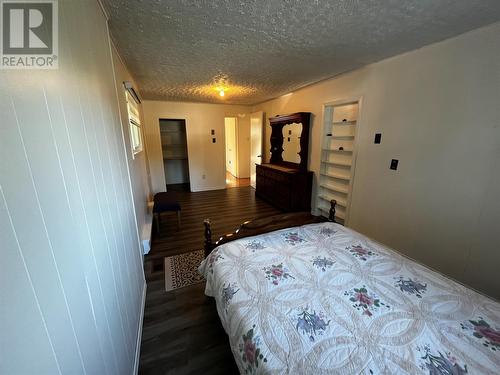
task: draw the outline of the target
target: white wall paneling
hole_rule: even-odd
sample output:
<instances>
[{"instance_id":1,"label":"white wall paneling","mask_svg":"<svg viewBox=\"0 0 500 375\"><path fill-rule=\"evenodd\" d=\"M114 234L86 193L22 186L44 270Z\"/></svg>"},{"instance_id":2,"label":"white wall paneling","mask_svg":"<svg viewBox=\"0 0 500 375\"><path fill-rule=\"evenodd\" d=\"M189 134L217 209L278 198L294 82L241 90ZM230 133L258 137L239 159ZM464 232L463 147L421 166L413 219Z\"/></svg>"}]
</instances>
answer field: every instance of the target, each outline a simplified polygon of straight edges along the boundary
<instances>
[{"instance_id":1,"label":"white wall paneling","mask_svg":"<svg viewBox=\"0 0 500 375\"><path fill-rule=\"evenodd\" d=\"M59 3L59 71L0 71L0 111L2 118L0 129L0 238L2 249L0 272L2 280L0 330L0 373L124 374L133 372L144 290L144 278L126 154L118 107L106 21L97 2L64 1Z\"/></svg>"},{"instance_id":2,"label":"white wall paneling","mask_svg":"<svg viewBox=\"0 0 500 375\"><path fill-rule=\"evenodd\" d=\"M139 87L135 83L133 79L113 45L112 50L113 64L116 81L116 91L118 99L118 104L123 132L123 136L132 188L134 208L138 232L142 241L147 243L143 247L150 247L151 228L152 216L148 209L148 202L150 198L151 191L149 177L149 172L147 160L147 148L143 130L144 124L142 104L138 105L141 122L141 134L143 143L142 147L142 151L133 155L131 149L131 139L126 101L125 90L123 84L124 81L132 82L135 88Z\"/></svg>"}]
</instances>

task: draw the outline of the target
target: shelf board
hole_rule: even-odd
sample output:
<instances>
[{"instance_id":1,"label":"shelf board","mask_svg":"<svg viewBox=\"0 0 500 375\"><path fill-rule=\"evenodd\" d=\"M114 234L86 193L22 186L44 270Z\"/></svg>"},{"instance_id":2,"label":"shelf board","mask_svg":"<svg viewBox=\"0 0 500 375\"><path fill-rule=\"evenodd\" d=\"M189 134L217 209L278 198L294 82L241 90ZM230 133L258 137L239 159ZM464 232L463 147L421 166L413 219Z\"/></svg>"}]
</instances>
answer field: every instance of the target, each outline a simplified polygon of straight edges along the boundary
<instances>
[{"instance_id":1,"label":"shelf board","mask_svg":"<svg viewBox=\"0 0 500 375\"><path fill-rule=\"evenodd\" d=\"M350 149L337 150L339 149L323 149L322 151L328 152L332 152L347 153L351 153L354 151Z\"/></svg>"},{"instance_id":2,"label":"shelf board","mask_svg":"<svg viewBox=\"0 0 500 375\"><path fill-rule=\"evenodd\" d=\"M188 157L164 157L163 160L188 160Z\"/></svg>"},{"instance_id":3,"label":"shelf board","mask_svg":"<svg viewBox=\"0 0 500 375\"><path fill-rule=\"evenodd\" d=\"M329 202L333 199L336 200L337 204L337 205L341 206L345 208L347 207L347 202L344 200L337 198L329 198L325 196L321 195L318 196L318 197L323 200L327 202Z\"/></svg>"},{"instance_id":4,"label":"shelf board","mask_svg":"<svg viewBox=\"0 0 500 375\"><path fill-rule=\"evenodd\" d=\"M323 163L327 164L340 166L345 167L349 167L349 169L352 165L351 163L339 162L323 160L320 162Z\"/></svg>"},{"instance_id":5,"label":"shelf board","mask_svg":"<svg viewBox=\"0 0 500 375\"><path fill-rule=\"evenodd\" d=\"M321 207L323 206L318 206L318 209L323 212L329 215L330 208L329 210L329 208ZM341 219L341 220L345 220L345 216L341 213L337 211L336 210L335 217L337 217Z\"/></svg>"},{"instance_id":6,"label":"shelf board","mask_svg":"<svg viewBox=\"0 0 500 375\"><path fill-rule=\"evenodd\" d=\"M324 184L320 184L320 187L332 191L344 194L348 194L348 188L335 187L335 186Z\"/></svg>"},{"instance_id":7,"label":"shelf board","mask_svg":"<svg viewBox=\"0 0 500 375\"><path fill-rule=\"evenodd\" d=\"M356 120L352 120L350 121L346 121L332 122L332 125L336 126L347 125L355 125L357 121Z\"/></svg>"},{"instance_id":8,"label":"shelf board","mask_svg":"<svg viewBox=\"0 0 500 375\"><path fill-rule=\"evenodd\" d=\"M339 139L349 141L354 139L354 135L327 135L331 133L328 133L326 136L332 139Z\"/></svg>"},{"instance_id":9,"label":"shelf board","mask_svg":"<svg viewBox=\"0 0 500 375\"><path fill-rule=\"evenodd\" d=\"M335 173L326 173L322 172L319 174L327 177L339 179L347 181L350 181L350 176L347 176Z\"/></svg>"}]
</instances>

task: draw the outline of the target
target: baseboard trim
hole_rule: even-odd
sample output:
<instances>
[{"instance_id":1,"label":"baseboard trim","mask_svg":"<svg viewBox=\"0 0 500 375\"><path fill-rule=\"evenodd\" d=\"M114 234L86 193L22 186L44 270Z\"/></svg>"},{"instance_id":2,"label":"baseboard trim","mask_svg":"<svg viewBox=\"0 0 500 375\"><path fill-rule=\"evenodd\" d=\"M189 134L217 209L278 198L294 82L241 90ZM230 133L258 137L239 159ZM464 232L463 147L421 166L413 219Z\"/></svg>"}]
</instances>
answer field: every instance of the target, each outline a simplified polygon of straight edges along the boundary
<instances>
[{"instance_id":1,"label":"baseboard trim","mask_svg":"<svg viewBox=\"0 0 500 375\"><path fill-rule=\"evenodd\" d=\"M194 192L208 191L215 190L221 190L226 189L226 184L219 186L215 186L209 187L211 186L205 187L200 188L198 187L191 187L191 191Z\"/></svg>"},{"instance_id":2,"label":"baseboard trim","mask_svg":"<svg viewBox=\"0 0 500 375\"><path fill-rule=\"evenodd\" d=\"M135 359L134 366L133 375L137 375L138 374L140 358L140 353L142 338L143 321L144 317L145 304L147 287L147 283L145 282L144 282L142 298L141 307L141 311L139 321L139 326L137 332L138 332L136 344L135 355Z\"/></svg>"}]
</instances>

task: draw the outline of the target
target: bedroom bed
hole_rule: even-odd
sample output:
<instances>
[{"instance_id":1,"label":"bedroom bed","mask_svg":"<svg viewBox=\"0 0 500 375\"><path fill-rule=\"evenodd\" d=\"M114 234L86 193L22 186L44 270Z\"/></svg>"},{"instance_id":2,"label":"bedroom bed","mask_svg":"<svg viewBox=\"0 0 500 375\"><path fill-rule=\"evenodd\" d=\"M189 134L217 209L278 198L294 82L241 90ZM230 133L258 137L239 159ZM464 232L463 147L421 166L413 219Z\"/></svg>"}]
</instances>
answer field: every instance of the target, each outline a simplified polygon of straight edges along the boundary
<instances>
[{"instance_id":1,"label":"bedroom bed","mask_svg":"<svg viewBox=\"0 0 500 375\"><path fill-rule=\"evenodd\" d=\"M219 317L229 338L232 352L241 373L276 374L387 374L500 374L500 304L354 231L333 222L323 222L310 214L285 214L243 224L236 232L222 237L213 244L209 221L205 222L205 245L207 256L198 269L207 279L205 294L215 298Z\"/></svg>"}]
</instances>

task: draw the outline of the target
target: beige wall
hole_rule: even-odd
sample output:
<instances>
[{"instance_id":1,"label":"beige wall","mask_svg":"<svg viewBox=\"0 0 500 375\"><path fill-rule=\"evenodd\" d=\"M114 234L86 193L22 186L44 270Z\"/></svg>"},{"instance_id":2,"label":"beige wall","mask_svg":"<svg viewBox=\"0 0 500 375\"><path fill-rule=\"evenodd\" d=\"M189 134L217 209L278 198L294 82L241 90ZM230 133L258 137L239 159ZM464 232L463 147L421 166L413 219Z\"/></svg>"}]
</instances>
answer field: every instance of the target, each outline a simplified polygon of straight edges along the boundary
<instances>
[{"instance_id":1,"label":"beige wall","mask_svg":"<svg viewBox=\"0 0 500 375\"><path fill-rule=\"evenodd\" d=\"M245 114L248 119L249 107L245 106L209 104L180 102L152 101L143 101L143 107L145 122L145 134L150 168L152 188L153 192L165 191L165 180L162 159L161 144L159 130L159 119L185 119L188 145L189 168L191 187L192 191L212 190L225 188L224 117L236 117L240 114ZM212 143L211 129L215 130L216 143Z\"/></svg>"},{"instance_id":2,"label":"beige wall","mask_svg":"<svg viewBox=\"0 0 500 375\"><path fill-rule=\"evenodd\" d=\"M59 70L0 71L0 253L0 374L133 374L137 351L145 285L140 247L136 225L128 166L119 114L111 54L106 22L97 1L59 1Z\"/></svg>"},{"instance_id":3,"label":"beige wall","mask_svg":"<svg viewBox=\"0 0 500 375\"><path fill-rule=\"evenodd\" d=\"M500 298L500 283L498 277L500 232L498 228L500 221L500 108L500 49L498 43L500 23L396 57L366 67L297 91L277 99L254 106L253 110L264 110L267 117L299 111L313 112L311 135L309 168L315 172L315 193L320 161L322 104L330 101L363 97L357 142L358 150L349 226L406 254L491 295ZM391 158L399 159L399 170L393 171L388 168ZM375 132L382 132L382 144L372 144ZM265 153L268 158L270 128L267 124ZM313 193L313 207L317 201Z\"/></svg>"},{"instance_id":4,"label":"beige wall","mask_svg":"<svg viewBox=\"0 0 500 375\"><path fill-rule=\"evenodd\" d=\"M126 81L132 82L136 91L138 91L138 87L120 57L113 45L112 52L115 74L120 116L126 148L126 153L132 187L136 220L139 233L141 240L146 241L150 239L151 230L147 204L151 190L148 173L147 154L147 148L144 139L144 131L142 135L143 143L143 150L137 154L133 155L131 147L129 123L125 93L123 82ZM139 108L142 123L144 118L141 104Z\"/></svg>"}]
</instances>

